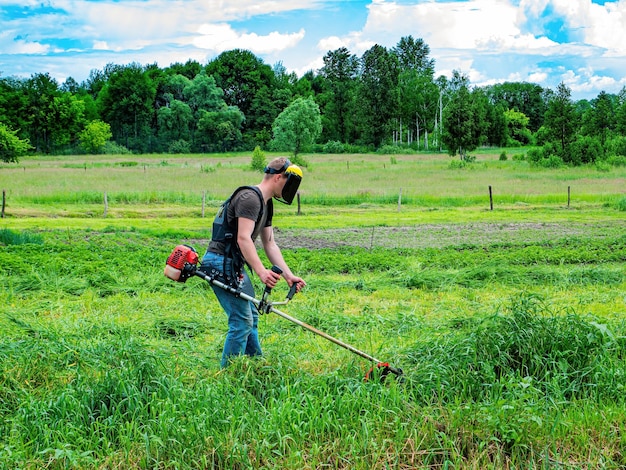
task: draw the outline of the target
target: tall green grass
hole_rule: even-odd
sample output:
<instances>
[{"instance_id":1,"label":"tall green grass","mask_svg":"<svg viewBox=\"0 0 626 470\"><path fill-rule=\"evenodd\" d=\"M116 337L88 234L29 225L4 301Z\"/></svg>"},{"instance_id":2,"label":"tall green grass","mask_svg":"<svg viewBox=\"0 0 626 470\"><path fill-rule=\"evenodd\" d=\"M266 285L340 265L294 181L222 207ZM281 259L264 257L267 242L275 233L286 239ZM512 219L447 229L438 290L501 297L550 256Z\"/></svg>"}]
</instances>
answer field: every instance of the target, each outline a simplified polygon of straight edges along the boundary
<instances>
[{"instance_id":1,"label":"tall green grass","mask_svg":"<svg viewBox=\"0 0 626 470\"><path fill-rule=\"evenodd\" d=\"M43 244L43 238L39 234L28 231L19 231L13 230L6 228L2 228L4 229L0 229L0 244L7 245L20 245L30 243L39 244Z\"/></svg>"},{"instance_id":2,"label":"tall green grass","mask_svg":"<svg viewBox=\"0 0 626 470\"><path fill-rule=\"evenodd\" d=\"M284 249L284 254L292 268L310 284L286 306L277 307L404 370L403 380L362 380L371 363L275 315L261 316L260 333L266 357L256 360L242 358L225 370L218 369L226 319L208 285L196 277L180 285L162 276L165 259L176 243L187 242L202 250L195 232L180 231L172 220L172 228L110 227L103 230L48 229L37 233L43 243L0 244L0 329L0 468L177 468L181 469L286 468L507 468L572 467L617 468L626 465L620 431L626 423L623 362L626 355L624 308L626 241L620 230L591 229L581 236L555 235L549 241L530 231L522 238L499 244L477 236L449 246L419 248L401 244L396 248L348 246L322 249ZM283 282L272 293L273 300L282 300L287 290Z\"/></svg>"}]
</instances>

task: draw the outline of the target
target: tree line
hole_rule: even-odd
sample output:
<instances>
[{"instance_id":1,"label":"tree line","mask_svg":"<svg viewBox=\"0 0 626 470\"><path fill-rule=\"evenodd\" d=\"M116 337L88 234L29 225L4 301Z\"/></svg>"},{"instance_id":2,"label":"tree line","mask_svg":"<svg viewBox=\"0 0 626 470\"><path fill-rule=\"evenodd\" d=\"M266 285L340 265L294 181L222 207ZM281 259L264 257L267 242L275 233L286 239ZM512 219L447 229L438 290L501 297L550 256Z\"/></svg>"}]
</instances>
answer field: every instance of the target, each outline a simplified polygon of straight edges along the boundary
<instances>
[{"instance_id":1,"label":"tree line","mask_svg":"<svg viewBox=\"0 0 626 470\"><path fill-rule=\"evenodd\" d=\"M545 164L562 162L580 164L626 155L626 86L616 95L602 92L592 100L573 101L570 89L562 82L555 91L527 82L511 82L473 88L467 76L455 70L451 77L435 76L435 61L430 56L430 48L422 39L406 36L390 49L376 44L359 57L343 47L329 52L323 58L324 65L317 71L310 70L301 77L287 71L280 61L271 67L248 50L236 49L224 52L204 65L192 60L163 67L133 63L126 65L107 64L102 70L93 70L82 84L70 77L61 85L47 73L36 74L27 79L0 76L0 160L13 161L28 151L41 154L110 153L182 153L246 151L256 148L296 152L305 150L338 153L379 151L390 146L432 151L445 151L466 160L477 146L537 146L529 157Z\"/></svg>"}]
</instances>

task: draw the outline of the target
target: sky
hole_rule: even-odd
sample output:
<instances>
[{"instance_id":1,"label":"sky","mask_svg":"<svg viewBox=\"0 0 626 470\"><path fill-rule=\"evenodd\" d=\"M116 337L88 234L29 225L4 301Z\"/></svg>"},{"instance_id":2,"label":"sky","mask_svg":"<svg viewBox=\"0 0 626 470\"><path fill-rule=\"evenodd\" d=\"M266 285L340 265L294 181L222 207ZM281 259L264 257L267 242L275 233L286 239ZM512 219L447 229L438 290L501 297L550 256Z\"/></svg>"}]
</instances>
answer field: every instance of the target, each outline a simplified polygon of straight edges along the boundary
<instances>
[{"instance_id":1,"label":"sky","mask_svg":"<svg viewBox=\"0 0 626 470\"><path fill-rule=\"evenodd\" d=\"M301 76L309 70L318 71L323 65L323 55L344 46L357 57L376 44L392 49L404 37L422 38L430 49L430 58L435 59L435 76L443 75L450 78L454 69L469 77L472 87L505 82L531 82L554 90L561 81L571 90L573 99L594 99L599 92L618 93L626 84L626 0L229 0L0 0L0 77L28 77L45 72L62 84L69 76L82 83L93 70L101 70L108 64L156 64L162 68L192 59L204 65L226 50L248 49L270 66L281 63L287 70Z\"/></svg>"}]
</instances>

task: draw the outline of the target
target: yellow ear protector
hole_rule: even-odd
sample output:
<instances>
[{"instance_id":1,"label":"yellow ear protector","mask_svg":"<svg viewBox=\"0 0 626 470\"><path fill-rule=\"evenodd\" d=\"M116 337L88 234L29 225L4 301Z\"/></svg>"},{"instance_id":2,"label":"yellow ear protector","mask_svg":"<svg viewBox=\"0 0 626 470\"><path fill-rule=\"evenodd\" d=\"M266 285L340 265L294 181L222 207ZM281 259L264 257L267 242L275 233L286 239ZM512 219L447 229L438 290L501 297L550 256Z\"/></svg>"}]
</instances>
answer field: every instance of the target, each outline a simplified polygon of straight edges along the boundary
<instances>
[{"instance_id":1,"label":"yellow ear protector","mask_svg":"<svg viewBox=\"0 0 626 470\"><path fill-rule=\"evenodd\" d=\"M283 188L282 193L280 198L274 198L277 200L286 204L291 204L296 194L303 176L302 170L297 166L291 163L290 160L286 159L284 165L279 169L277 169L266 166L264 172L267 174L277 174L284 173L287 180Z\"/></svg>"}]
</instances>

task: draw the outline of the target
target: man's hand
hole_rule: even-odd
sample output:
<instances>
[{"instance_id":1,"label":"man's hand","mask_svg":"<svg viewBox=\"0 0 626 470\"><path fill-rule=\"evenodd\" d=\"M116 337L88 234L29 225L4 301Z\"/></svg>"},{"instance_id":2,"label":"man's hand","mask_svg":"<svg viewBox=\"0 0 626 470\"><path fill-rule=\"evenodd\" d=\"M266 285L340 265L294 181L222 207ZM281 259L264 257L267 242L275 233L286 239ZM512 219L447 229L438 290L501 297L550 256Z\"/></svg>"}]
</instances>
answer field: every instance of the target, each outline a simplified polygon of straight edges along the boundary
<instances>
[{"instance_id":1,"label":"man's hand","mask_svg":"<svg viewBox=\"0 0 626 470\"><path fill-rule=\"evenodd\" d=\"M270 269L266 269L258 273L260 279L263 284L272 289L274 288L279 280L281 275L277 273Z\"/></svg>"},{"instance_id":2,"label":"man's hand","mask_svg":"<svg viewBox=\"0 0 626 470\"><path fill-rule=\"evenodd\" d=\"M293 275L287 278L286 279L286 280L290 287L294 284L296 284L297 288L296 292L300 292L306 285L306 282L301 278Z\"/></svg>"}]
</instances>

